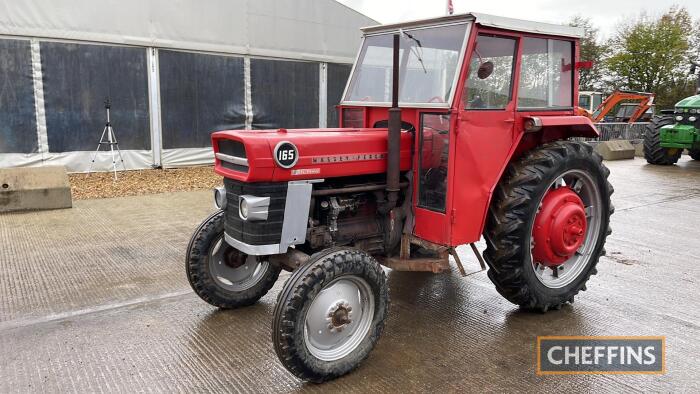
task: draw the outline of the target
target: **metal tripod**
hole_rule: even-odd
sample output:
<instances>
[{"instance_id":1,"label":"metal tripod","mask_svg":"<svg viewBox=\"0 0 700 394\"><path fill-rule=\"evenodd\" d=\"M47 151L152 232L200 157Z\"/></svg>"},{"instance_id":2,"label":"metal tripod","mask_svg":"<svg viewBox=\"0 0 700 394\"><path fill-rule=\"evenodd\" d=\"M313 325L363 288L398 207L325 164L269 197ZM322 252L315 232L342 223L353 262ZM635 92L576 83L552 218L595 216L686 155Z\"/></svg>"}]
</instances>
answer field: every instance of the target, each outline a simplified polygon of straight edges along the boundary
<instances>
[{"instance_id":1,"label":"metal tripod","mask_svg":"<svg viewBox=\"0 0 700 394\"><path fill-rule=\"evenodd\" d=\"M114 175L114 180L117 181L117 165L115 153L115 146L116 148L116 152L124 170L126 170L123 159L114 130L111 124L110 113L111 103L108 97L104 102L105 106L107 120L98 144L93 156L89 167L88 174L90 174L97 155L103 145L109 145L112 158L112 164Z\"/></svg>"}]
</instances>

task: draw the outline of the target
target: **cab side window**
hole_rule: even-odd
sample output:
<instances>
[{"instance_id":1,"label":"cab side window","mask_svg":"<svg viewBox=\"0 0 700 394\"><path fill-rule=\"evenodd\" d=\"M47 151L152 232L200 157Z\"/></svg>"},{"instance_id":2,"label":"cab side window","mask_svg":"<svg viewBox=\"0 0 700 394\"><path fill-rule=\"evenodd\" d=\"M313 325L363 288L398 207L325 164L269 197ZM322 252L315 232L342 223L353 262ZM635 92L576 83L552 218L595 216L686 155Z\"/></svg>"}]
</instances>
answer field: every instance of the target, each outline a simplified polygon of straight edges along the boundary
<instances>
[{"instance_id":1,"label":"cab side window","mask_svg":"<svg viewBox=\"0 0 700 394\"><path fill-rule=\"evenodd\" d=\"M512 99L513 70L516 47L516 39L512 38L480 34L477 38L477 42L470 59L468 80L465 85L464 104L466 110L481 110L504 109Z\"/></svg>"},{"instance_id":2,"label":"cab side window","mask_svg":"<svg viewBox=\"0 0 700 394\"><path fill-rule=\"evenodd\" d=\"M572 62L574 46L571 41L527 37L522 39L522 52L519 88L518 89L518 109L545 109L568 108L573 107L573 72Z\"/></svg>"}]
</instances>

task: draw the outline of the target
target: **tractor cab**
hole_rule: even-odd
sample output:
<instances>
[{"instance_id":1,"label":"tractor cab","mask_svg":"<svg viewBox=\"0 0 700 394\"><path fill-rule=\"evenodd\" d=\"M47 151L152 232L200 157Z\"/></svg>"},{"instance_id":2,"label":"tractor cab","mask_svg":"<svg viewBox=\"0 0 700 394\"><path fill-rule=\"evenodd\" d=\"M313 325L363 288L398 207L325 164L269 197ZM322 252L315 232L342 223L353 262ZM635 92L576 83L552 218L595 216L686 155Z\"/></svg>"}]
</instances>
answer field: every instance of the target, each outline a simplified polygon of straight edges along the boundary
<instances>
[{"instance_id":1,"label":"tractor cab","mask_svg":"<svg viewBox=\"0 0 700 394\"><path fill-rule=\"evenodd\" d=\"M339 107L340 128L386 127L392 95L392 37L399 35L398 106L401 110L401 128L413 135L414 155L413 160L415 235L430 241L446 245L458 245L479 240L492 190L488 185L495 185L510 158L535 142L526 132L539 131L541 119L555 126L562 116L573 116L577 91L576 55L580 30L572 28L478 14L469 14L393 25L365 28L363 42ZM580 133L590 136L598 135L590 122L580 116L566 120ZM549 127L544 138L559 138L572 129Z\"/></svg>"},{"instance_id":2,"label":"tractor cab","mask_svg":"<svg viewBox=\"0 0 700 394\"><path fill-rule=\"evenodd\" d=\"M364 37L339 107L339 128L251 130L225 130L212 133L216 172L223 177L223 185L214 191L216 211L197 228L187 248L187 276L196 294L216 307L232 309L254 304L272 288L282 270L292 271L277 298L272 326L274 348L283 366L301 379L320 382L346 374L366 358L382 333L389 303L386 270L448 272L453 264L467 277L456 247L468 243L500 294L521 308L545 311L572 302L592 274L603 251L611 212L609 172L591 146L568 138L599 135L589 117L576 115L578 92L578 42L583 32L577 28L477 14L465 14L363 29ZM487 241L483 254L474 244L483 237Z\"/></svg>"}]
</instances>

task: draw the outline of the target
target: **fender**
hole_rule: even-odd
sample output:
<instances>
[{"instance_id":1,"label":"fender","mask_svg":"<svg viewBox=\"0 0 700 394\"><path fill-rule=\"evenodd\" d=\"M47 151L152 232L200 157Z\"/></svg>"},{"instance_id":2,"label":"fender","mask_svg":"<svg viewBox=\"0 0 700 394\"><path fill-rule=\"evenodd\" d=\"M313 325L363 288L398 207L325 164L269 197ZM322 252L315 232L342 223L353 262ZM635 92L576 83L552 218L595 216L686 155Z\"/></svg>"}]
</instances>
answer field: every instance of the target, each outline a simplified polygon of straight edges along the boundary
<instances>
[{"instance_id":1,"label":"fender","mask_svg":"<svg viewBox=\"0 0 700 394\"><path fill-rule=\"evenodd\" d=\"M535 123L539 120L543 135L552 139L544 140L546 141L569 138L570 137L582 137L595 138L599 136L599 132L589 117L581 116L544 116L542 117L529 117L528 119ZM531 132L526 129L526 133Z\"/></svg>"},{"instance_id":2,"label":"fender","mask_svg":"<svg viewBox=\"0 0 700 394\"><path fill-rule=\"evenodd\" d=\"M599 137L600 133L591 119L585 116L579 116L564 115L560 116L528 116L523 118L525 126L523 128L523 134L514 153L509 161L518 157L537 146L545 143L574 137L593 138Z\"/></svg>"}]
</instances>

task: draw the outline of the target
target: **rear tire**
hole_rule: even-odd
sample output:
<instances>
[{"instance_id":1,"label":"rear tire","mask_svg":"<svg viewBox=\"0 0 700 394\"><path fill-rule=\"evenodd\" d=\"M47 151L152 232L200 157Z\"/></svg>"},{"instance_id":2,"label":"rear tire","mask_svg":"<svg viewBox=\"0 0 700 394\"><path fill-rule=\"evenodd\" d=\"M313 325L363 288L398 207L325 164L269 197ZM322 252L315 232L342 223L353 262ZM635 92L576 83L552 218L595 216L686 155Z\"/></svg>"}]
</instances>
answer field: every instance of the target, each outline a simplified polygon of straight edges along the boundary
<instances>
[{"instance_id":1,"label":"rear tire","mask_svg":"<svg viewBox=\"0 0 700 394\"><path fill-rule=\"evenodd\" d=\"M339 377L355 369L367 357L381 336L388 311L388 293L385 274L379 263L370 255L357 249L331 248L315 254L287 280L275 306L272 328L272 339L277 356L286 369L301 379L318 383Z\"/></svg>"},{"instance_id":2,"label":"rear tire","mask_svg":"<svg viewBox=\"0 0 700 394\"><path fill-rule=\"evenodd\" d=\"M224 238L224 211L217 211L204 220L194 233L188 245L186 256L186 271L191 287L200 298L214 306L225 309L231 309L250 305L256 302L269 291L276 281L280 272L280 268L259 257L246 255L227 244Z\"/></svg>"},{"instance_id":3,"label":"rear tire","mask_svg":"<svg viewBox=\"0 0 700 394\"><path fill-rule=\"evenodd\" d=\"M695 160L700 160L700 149L691 149L693 150L689 150L689 154L692 159Z\"/></svg>"},{"instance_id":4,"label":"rear tire","mask_svg":"<svg viewBox=\"0 0 700 394\"><path fill-rule=\"evenodd\" d=\"M661 126L671 125L675 123L673 116L654 116L650 123L646 127L644 135L644 156L649 164L660 165L671 165L676 163L682 155L682 149L668 148L661 147L660 132Z\"/></svg>"},{"instance_id":5,"label":"rear tire","mask_svg":"<svg viewBox=\"0 0 700 394\"><path fill-rule=\"evenodd\" d=\"M590 276L596 273L596 265L600 256L604 254L604 243L609 232L609 218L613 211L610 199L613 189L607 180L610 171L602 164L602 158L586 143L557 141L534 149L508 167L495 192L488 215L487 227L484 234L487 246L484 256L490 267L488 276L504 298L526 309L533 309L545 312L549 309L557 309L567 302L572 302L575 295L583 289ZM579 195L585 203L587 212L592 212L585 234L584 242L573 255L560 266L548 267L533 262L535 218L543 206L542 202L546 194L561 187L568 187ZM567 269L555 272L561 267ZM576 182L583 182L582 187Z\"/></svg>"}]
</instances>

